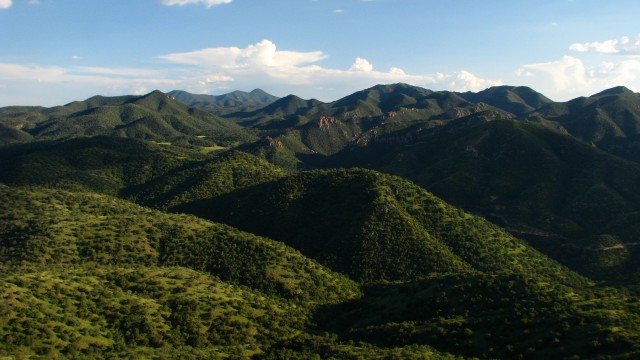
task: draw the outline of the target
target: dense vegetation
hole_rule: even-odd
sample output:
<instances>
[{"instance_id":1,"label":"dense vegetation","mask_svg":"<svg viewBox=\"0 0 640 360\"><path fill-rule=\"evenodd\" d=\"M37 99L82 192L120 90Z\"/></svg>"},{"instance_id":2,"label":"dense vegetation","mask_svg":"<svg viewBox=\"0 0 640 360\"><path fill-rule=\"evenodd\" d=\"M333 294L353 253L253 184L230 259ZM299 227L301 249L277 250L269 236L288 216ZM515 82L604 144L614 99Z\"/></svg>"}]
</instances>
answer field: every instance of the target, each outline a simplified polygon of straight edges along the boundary
<instances>
[{"instance_id":1,"label":"dense vegetation","mask_svg":"<svg viewBox=\"0 0 640 360\"><path fill-rule=\"evenodd\" d=\"M259 90L217 96L153 92L144 96L96 97L52 108L0 107L0 356L20 358L194 358L321 359L386 358L446 359L455 358L640 358L640 254L638 245L640 204L637 140L639 95L621 87L564 103L556 103L527 87L499 86L476 93L432 91L403 84L374 86L328 104L291 95L280 99Z\"/></svg>"},{"instance_id":2,"label":"dense vegetation","mask_svg":"<svg viewBox=\"0 0 640 360\"><path fill-rule=\"evenodd\" d=\"M71 356L75 351L90 357L93 351L134 351L122 347L129 345L157 348L167 341L179 350L182 345L196 346L207 353L220 344L230 348L221 352L232 354L250 338L267 344L300 329L312 305L339 301L357 296L359 291L355 283L330 271L280 243L185 215L171 215L151 210L107 196L87 193L70 193L58 190L11 188L1 184L0 193L3 199L0 210L0 255L2 262L3 303L2 332L12 339L4 343L4 351L53 356L59 352ZM90 339L77 338L87 330ZM252 323L259 317L264 323L260 325ZM251 340L253 350L259 349L257 343Z\"/></svg>"}]
</instances>

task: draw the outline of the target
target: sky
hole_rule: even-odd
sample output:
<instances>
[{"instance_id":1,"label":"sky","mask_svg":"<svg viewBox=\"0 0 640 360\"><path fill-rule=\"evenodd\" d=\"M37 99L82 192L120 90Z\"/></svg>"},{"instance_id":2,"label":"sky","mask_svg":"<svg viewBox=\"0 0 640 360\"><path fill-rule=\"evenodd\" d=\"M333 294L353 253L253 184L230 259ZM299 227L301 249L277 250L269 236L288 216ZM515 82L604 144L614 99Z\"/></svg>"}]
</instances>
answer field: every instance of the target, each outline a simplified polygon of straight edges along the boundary
<instances>
[{"instance_id":1,"label":"sky","mask_svg":"<svg viewBox=\"0 0 640 360\"><path fill-rule=\"evenodd\" d=\"M640 92L640 1L636 0L18 0L0 0L0 106L19 105L55 106L97 95L111 96L177 90L217 95L237 90L248 91L259 88L277 96L292 94L305 98L332 101L377 84L406 83L434 90L475 91L498 85L529 86L556 101L566 101L579 96L588 96L619 84Z\"/></svg>"}]
</instances>

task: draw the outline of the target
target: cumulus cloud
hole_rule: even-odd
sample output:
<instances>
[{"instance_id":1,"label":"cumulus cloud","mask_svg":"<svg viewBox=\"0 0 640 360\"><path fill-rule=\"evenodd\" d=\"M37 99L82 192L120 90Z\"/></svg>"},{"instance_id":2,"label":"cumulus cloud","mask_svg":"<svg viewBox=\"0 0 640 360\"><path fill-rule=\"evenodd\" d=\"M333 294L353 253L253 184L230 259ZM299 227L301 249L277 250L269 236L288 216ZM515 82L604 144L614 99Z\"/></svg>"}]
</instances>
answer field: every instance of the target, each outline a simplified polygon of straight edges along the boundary
<instances>
[{"instance_id":1,"label":"cumulus cloud","mask_svg":"<svg viewBox=\"0 0 640 360\"><path fill-rule=\"evenodd\" d=\"M302 52L279 50L271 40L263 40L244 48L234 47L222 47L210 48L188 52L167 54L160 57L168 62L181 65L189 65L201 70L222 74L229 77L224 80L223 88L229 87L229 82L234 82L232 87L241 89L260 87L284 94L293 93L305 97L319 97L325 100L333 100L350 92L381 83L403 82L426 87L459 91L477 91L493 85L503 85L501 81L482 79L466 71L449 74L423 75L409 74L397 67L393 67L386 71L374 70L373 64L365 58L357 57L347 70L323 67L317 64L328 57L321 51ZM199 81L199 85L220 86L214 82Z\"/></svg>"},{"instance_id":2,"label":"cumulus cloud","mask_svg":"<svg viewBox=\"0 0 640 360\"><path fill-rule=\"evenodd\" d=\"M559 91L572 90L578 88L583 88L587 85L586 72L585 66L581 60L575 57L569 56L565 56L558 60L549 62L529 64L523 66L521 70L526 71L528 70L530 74L540 73L548 75L556 90Z\"/></svg>"},{"instance_id":3,"label":"cumulus cloud","mask_svg":"<svg viewBox=\"0 0 640 360\"><path fill-rule=\"evenodd\" d=\"M588 52L592 53L607 54L620 54L624 55L633 54L640 54L640 35L634 40L626 36L619 39L612 39L601 41L582 43L574 43L569 46L570 51L586 53Z\"/></svg>"},{"instance_id":4,"label":"cumulus cloud","mask_svg":"<svg viewBox=\"0 0 640 360\"><path fill-rule=\"evenodd\" d=\"M263 40L254 45L250 45L243 49L236 47L222 47L210 48L189 52L168 54L160 57L161 58L176 63L195 65L206 67L219 67L224 69L245 68L252 66L277 67L285 67L296 66L307 63L313 63L322 60L327 57L321 51L305 52L279 51L274 43L268 40Z\"/></svg>"},{"instance_id":5,"label":"cumulus cloud","mask_svg":"<svg viewBox=\"0 0 640 360\"><path fill-rule=\"evenodd\" d=\"M208 8L216 5L227 4L231 3L234 0L162 0L163 5L173 6L177 5L178 6L182 6L192 4L204 4Z\"/></svg>"},{"instance_id":6,"label":"cumulus cloud","mask_svg":"<svg viewBox=\"0 0 640 360\"><path fill-rule=\"evenodd\" d=\"M373 66L368 60L358 57L357 57L354 63L350 69L350 70L355 71L370 72L373 70Z\"/></svg>"},{"instance_id":7,"label":"cumulus cloud","mask_svg":"<svg viewBox=\"0 0 640 360\"><path fill-rule=\"evenodd\" d=\"M558 60L547 62L523 65L516 73L519 77L526 77L536 82L535 87L550 95L556 95L566 100L572 97L598 92L604 89L621 85L634 89L640 88L640 60L630 57L622 61L613 62L606 61L593 65L586 65L583 60L572 56L565 56Z\"/></svg>"},{"instance_id":8,"label":"cumulus cloud","mask_svg":"<svg viewBox=\"0 0 640 360\"><path fill-rule=\"evenodd\" d=\"M156 65L152 68L116 68L89 66L50 67L42 66L0 63L0 82L16 90L12 94L0 93L0 105L26 104L31 105L56 105L98 94L107 95L133 94L152 89L166 91L178 89L196 93L217 93L233 90L247 90L261 88L276 95L282 96L293 93L301 97L332 101L351 93L378 84L385 84L401 82L437 90L468 91L478 91L490 86L502 85L502 81L484 79L464 70L452 73L418 74L409 73L398 67L392 67L387 70L377 70L369 60L362 57L355 58L351 66L336 68L321 66L322 61L328 57L321 51L299 51L281 50L269 39L243 47L218 47L159 56L165 63ZM30 99L46 98L51 103L39 104L17 99L18 94Z\"/></svg>"},{"instance_id":9,"label":"cumulus cloud","mask_svg":"<svg viewBox=\"0 0 640 360\"><path fill-rule=\"evenodd\" d=\"M12 6L12 0L0 0L0 9L7 9Z\"/></svg>"},{"instance_id":10,"label":"cumulus cloud","mask_svg":"<svg viewBox=\"0 0 640 360\"><path fill-rule=\"evenodd\" d=\"M448 75L439 73L437 78L439 83L444 84L446 89L454 89L457 91L478 91L493 86L504 85L502 81L489 80L480 78L473 74L465 70L462 70Z\"/></svg>"}]
</instances>

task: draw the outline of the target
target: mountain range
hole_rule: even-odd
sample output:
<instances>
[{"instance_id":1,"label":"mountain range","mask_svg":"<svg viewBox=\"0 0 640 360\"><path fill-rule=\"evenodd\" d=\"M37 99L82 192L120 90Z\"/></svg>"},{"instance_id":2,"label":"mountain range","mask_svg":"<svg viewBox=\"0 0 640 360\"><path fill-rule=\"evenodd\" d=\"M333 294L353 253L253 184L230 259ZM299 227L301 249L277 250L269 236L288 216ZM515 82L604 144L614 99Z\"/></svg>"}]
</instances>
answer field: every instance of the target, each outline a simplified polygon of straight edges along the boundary
<instances>
[{"instance_id":1,"label":"mountain range","mask_svg":"<svg viewBox=\"0 0 640 360\"><path fill-rule=\"evenodd\" d=\"M259 89L216 96L154 91L144 96L95 97L52 108L20 106L0 108L0 356L57 358L256 358L260 359L357 358L632 358L640 356L640 237L640 95L620 86L566 102L555 102L528 87L500 86L477 92L434 91L405 84L377 85L329 103L290 95L278 98Z\"/></svg>"}]
</instances>

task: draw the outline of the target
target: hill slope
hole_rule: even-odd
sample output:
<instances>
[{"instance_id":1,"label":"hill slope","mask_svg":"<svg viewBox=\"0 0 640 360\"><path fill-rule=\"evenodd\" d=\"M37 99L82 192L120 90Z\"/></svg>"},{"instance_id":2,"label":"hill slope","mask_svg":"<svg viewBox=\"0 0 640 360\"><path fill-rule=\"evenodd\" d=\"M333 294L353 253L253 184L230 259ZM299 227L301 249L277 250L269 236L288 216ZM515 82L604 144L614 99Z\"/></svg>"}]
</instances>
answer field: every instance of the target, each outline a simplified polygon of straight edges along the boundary
<instances>
[{"instance_id":1,"label":"hill slope","mask_svg":"<svg viewBox=\"0 0 640 360\"><path fill-rule=\"evenodd\" d=\"M57 142L40 142L17 145L0 149L0 161L3 165L3 170L0 174L0 182L17 185L39 185L62 188L87 190L115 195L123 188L140 184L193 161L202 160L204 156L196 152L169 146L159 145L134 139L103 137L92 138L81 138Z\"/></svg>"},{"instance_id":2,"label":"hill slope","mask_svg":"<svg viewBox=\"0 0 640 360\"><path fill-rule=\"evenodd\" d=\"M195 94L179 90L173 90L167 94L191 107L193 107L208 112L219 115L223 115L234 112L247 112L256 110L272 103L279 99L277 97L269 94L260 89L255 89L250 92L236 91L226 94L215 96L211 95Z\"/></svg>"},{"instance_id":3,"label":"hill slope","mask_svg":"<svg viewBox=\"0 0 640 360\"><path fill-rule=\"evenodd\" d=\"M415 185L403 179L365 170L330 170L308 172L253 187L238 190L219 197L181 206L177 210L194 213L199 216L224 222L248 231L282 241L335 270L365 282L418 280L433 273L464 273L476 271L492 273L543 273L557 281L581 281L555 264L492 224L454 208Z\"/></svg>"},{"instance_id":4,"label":"hill slope","mask_svg":"<svg viewBox=\"0 0 640 360\"><path fill-rule=\"evenodd\" d=\"M0 185L0 240L0 295L3 300L0 306L0 328L5 336L0 344L0 354L18 355L103 357L108 354L129 357L166 355L202 358L232 354L245 356L262 352L275 342L303 329L310 310L315 304L338 301L359 295L359 291L353 282L330 271L283 244L189 216L167 214L143 208L128 202L102 195L33 188L14 188Z\"/></svg>"},{"instance_id":5,"label":"hill slope","mask_svg":"<svg viewBox=\"0 0 640 360\"><path fill-rule=\"evenodd\" d=\"M32 135L37 140L65 139L83 136L92 136L103 135L163 141L173 141L196 144L217 144L226 145L255 139L251 134L234 124L202 111L187 106L158 91L141 96L102 97L98 96L79 102L74 102L67 105L47 109L43 108L24 108L22 112L15 110L5 119L0 111L0 122L18 127Z\"/></svg>"},{"instance_id":6,"label":"hill slope","mask_svg":"<svg viewBox=\"0 0 640 360\"><path fill-rule=\"evenodd\" d=\"M639 229L632 224L640 205L640 199L634 189L640 182L640 168L637 164L625 161L597 150L575 139L534 123L511 120L500 120L474 115L437 128L417 125L401 133L373 138L368 146L352 147L335 156L330 166L357 166L375 169L409 178L454 205L481 214L520 235L527 237L538 248L569 265L592 276L605 277L612 274L638 271L635 259L638 255L633 245ZM605 234L612 234L613 243L600 241Z\"/></svg>"},{"instance_id":7,"label":"hill slope","mask_svg":"<svg viewBox=\"0 0 640 360\"><path fill-rule=\"evenodd\" d=\"M538 110L537 114L547 119L558 122L572 135L607 152L635 161L640 163L640 109L638 105L640 101L640 94L635 93L624 87L615 87L586 98L578 98L565 103L548 104Z\"/></svg>"}]
</instances>

